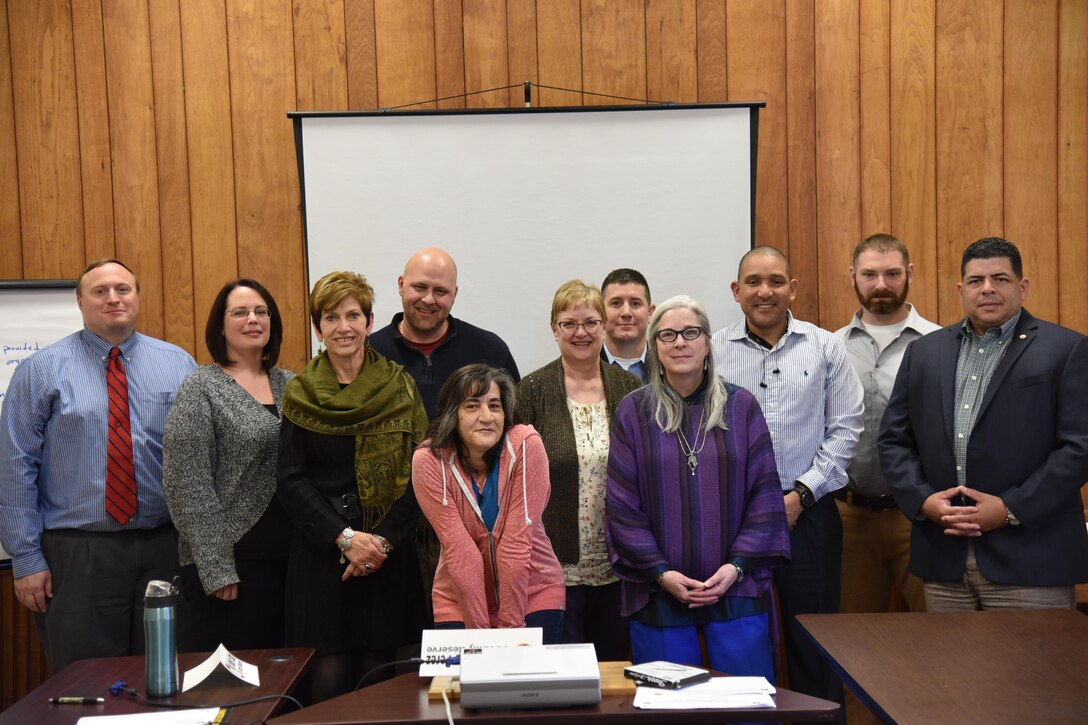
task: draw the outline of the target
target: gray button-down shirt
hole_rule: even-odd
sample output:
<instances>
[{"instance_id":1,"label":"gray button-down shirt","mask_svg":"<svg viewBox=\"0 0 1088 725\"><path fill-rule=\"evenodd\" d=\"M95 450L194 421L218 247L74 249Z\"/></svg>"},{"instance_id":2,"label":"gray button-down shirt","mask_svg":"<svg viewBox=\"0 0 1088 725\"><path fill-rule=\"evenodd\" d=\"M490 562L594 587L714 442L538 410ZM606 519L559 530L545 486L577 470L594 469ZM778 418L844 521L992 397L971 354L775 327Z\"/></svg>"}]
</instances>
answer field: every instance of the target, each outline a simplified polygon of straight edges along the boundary
<instances>
[{"instance_id":1,"label":"gray button-down shirt","mask_svg":"<svg viewBox=\"0 0 1088 725\"><path fill-rule=\"evenodd\" d=\"M861 308L856 312L850 323L834 333L846 344L849 360L860 378L864 393L863 430L852 461L847 468L849 489L864 496L880 496L890 493L880 463L876 442L881 421L906 349L915 339L941 328L936 324L925 319L908 303L909 312L899 336L881 350L861 319Z\"/></svg>"},{"instance_id":2,"label":"gray button-down shirt","mask_svg":"<svg viewBox=\"0 0 1088 725\"><path fill-rule=\"evenodd\" d=\"M956 465L957 485L966 485L966 454L969 439L977 418L977 412L993 374L1007 350L1020 317L1019 313L998 327L992 327L981 337L976 334L968 318L962 324L963 335L957 362L954 425L954 449Z\"/></svg>"}]
</instances>

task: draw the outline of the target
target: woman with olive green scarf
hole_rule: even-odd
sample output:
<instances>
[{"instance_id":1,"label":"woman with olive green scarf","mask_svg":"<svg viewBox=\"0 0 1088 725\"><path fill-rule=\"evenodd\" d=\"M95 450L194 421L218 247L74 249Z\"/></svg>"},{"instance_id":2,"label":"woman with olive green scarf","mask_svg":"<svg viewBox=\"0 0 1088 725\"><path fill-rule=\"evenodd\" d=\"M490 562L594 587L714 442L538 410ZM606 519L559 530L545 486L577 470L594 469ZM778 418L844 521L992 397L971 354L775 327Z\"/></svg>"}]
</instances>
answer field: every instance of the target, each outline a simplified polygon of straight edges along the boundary
<instances>
[{"instance_id":1,"label":"woman with olive green scarf","mask_svg":"<svg viewBox=\"0 0 1088 725\"><path fill-rule=\"evenodd\" d=\"M395 648L418 641L425 617L424 600L413 538L420 512L410 482L412 452L425 433L427 418L413 380L398 366L365 345L372 323L373 291L360 274L336 272L319 279L310 297L310 313L318 339L326 346L285 389L279 453L278 494L296 528L288 563L287 602L287 643L316 648L313 670L313 702L348 692L369 669L394 659Z\"/></svg>"}]
</instances>

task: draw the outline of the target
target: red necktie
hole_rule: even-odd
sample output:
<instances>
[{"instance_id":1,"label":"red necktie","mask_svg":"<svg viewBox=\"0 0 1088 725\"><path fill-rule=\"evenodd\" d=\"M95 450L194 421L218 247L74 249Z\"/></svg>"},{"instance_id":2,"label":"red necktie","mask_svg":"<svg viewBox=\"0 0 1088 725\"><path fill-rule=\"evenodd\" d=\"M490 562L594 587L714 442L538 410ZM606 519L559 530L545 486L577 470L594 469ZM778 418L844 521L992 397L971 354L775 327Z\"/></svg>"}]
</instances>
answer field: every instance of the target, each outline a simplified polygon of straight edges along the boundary
<instances>
[{"instance_id":1,"label":"red necktie","mask_svg":"<svg viewBox=\"0 0 1088 725\"><path fill-rule=\"evenodd\" d=\"M106 472L106 511L121 524L127 523L137 512L137 492L134 467L128 396L127 377L119 348L113 347L110 351L106 369L106 377L109 406L108 445Z\"/></svg>"}]
</instances>

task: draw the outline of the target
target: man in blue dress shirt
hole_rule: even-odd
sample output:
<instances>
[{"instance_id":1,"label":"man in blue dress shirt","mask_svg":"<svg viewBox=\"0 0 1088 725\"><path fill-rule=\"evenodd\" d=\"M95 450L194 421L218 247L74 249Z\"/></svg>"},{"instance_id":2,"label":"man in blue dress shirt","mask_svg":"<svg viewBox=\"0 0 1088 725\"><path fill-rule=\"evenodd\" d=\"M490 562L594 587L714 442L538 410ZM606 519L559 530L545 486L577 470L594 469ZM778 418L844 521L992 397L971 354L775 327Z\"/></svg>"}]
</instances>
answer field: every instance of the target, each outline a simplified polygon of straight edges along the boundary
<instances>
[{"instance_id":1,"label":"man in blue dress shirt","mask_svg":"<svg viewBox=\"0 0 1088 725\"><path fill-rule=\"evenodd\" d=\"M647 351L646 333L655 307L650 301L650 293L646 278L636 270L628 268L612 270L604 279L601 290L605 302L606 316L601 357L604 361L618 366L639 377L643 382L647 382L648 369L646 365Z\"/></svg>"},{"instance_id":2,"label":"man in blue dress shirt","mask_svg":"<svg viewBox=\"0 0 1088 725\"><path fill-rule=\"evenodd\" d=\"M752 392L760 403L770 432L781 481L791 540L791 563L774 571L784 629L789 687L802 693L842 703L842 683L794 618L800 614L838 612L843 529L833 493L847 484L846 470L862 431L863 393L861 382L849 361L844 344L831 333L794 317L789 309L798 288L786 257L774 247L756 247L742 257L732 291L744 314L744 320L715 333L711 340L719 376Z\"/></svg>"},{"instance_id":3,"label":"man in blue dress shirt","mask_svg":"<svg viewBox=\"0 0 1088 725\"><path fill-rule=\"evenodd\" d=\"M139 285L130 269L116 259L101 259L88 266L79 277L75 295L84 320L84 328L33 354L18 366L9 385L0 417L0 541L13 558L14 589L19 602L33 612L47 657L55 672L76 659L143 653L142 600L148 579L171 579L178 571L176 532L170 522L161 484L163 426L179 385L196 366L191 356L177 346L134 332L139 313ZM108 432L111 404L107 390L107 362L116 347L126 380L132 455L123 455L135 485L135 499L122 505L126 512L118 515L116 503L107 511L107 452L115 438Z\"/></svg>"}]
</instances>

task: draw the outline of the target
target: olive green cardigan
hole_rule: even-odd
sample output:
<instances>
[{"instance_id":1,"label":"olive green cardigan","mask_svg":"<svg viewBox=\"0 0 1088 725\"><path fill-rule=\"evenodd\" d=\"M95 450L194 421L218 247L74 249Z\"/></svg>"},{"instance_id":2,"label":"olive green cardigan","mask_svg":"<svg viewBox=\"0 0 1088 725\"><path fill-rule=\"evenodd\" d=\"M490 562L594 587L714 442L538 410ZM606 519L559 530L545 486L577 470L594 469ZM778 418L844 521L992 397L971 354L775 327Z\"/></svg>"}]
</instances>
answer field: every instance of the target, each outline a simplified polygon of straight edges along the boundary
<instances>
[{"instance_id":1,"label":"olive green cardigan","mask_svg":"<svg viewBox=\"0 0 1088 725\"><path fill-rule=\"evenodd\" d=\"M542 518L546 530L558 559L563 564L576 564L580 553L578 518L579 492L579 473L575 435L568 406L561 359L557 359L522 379L517 388L517 420L535 427L540 434L548 457L551 488L551 496ZM613 423L618 403L630 392L642 386L639 378L614 365L600 361L609 425Z\"/></svg>"}]
</instances>

